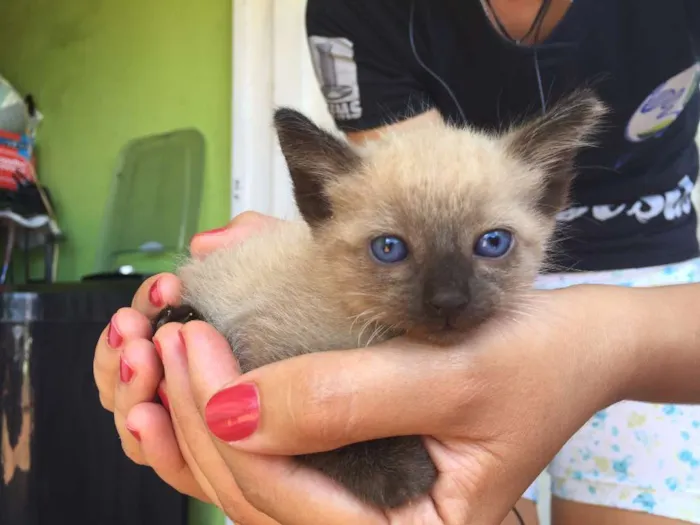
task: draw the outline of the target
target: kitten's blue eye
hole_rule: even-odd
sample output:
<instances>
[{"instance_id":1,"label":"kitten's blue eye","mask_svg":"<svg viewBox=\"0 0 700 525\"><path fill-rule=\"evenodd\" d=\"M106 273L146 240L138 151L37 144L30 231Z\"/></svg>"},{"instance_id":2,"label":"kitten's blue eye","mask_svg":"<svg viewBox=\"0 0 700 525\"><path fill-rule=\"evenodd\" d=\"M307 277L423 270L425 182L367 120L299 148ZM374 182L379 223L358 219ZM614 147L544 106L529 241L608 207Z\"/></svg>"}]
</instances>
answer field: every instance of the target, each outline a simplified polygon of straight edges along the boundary
<instances>
[{"instance_id":1,"label":"kitten's blue eye","mask_svg":"<svg viewBox=\"0 0 700 525\"><path fill-rule=\"evenodd\" d=\"M499 229L486 232L478 239L475 245L474 250L475 255L487 258L498 258L504 256L509 250L513 243L513 236L511 232Z\"/></svg>"},{"instance_id":2,"label":"kitten's blue eye","mask_svg":"<svg viewBox=\"0 0 700 525\"><path fill-rule=\"evenodd\" d=\"M378 261L385 263L396 263L405 259L408 255L408 249L404 241L397 237L393 236L380 236L372 240L370 246L372 254Z\"/></svg>"}]
</instances>

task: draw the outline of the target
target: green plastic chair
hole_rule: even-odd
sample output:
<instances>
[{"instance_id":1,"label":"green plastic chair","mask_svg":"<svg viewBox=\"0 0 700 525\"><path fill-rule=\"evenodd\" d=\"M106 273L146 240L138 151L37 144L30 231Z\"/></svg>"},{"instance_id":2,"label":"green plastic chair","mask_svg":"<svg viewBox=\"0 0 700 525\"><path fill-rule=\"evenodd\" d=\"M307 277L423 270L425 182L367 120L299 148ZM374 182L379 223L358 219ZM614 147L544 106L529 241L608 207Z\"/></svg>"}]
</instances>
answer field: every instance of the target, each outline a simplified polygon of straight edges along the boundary
<instances>
[{"instance_id":1,"label":"green plastic chair","mask_svg":"<svg viewBox=\"0 0 700 525\"><path fill-rule=\"evenodd\" d=\"M132 140L121 150L112 183L99 240L94 271L98 274L144 272L153 273L169 269L176 255L184 252L192 236L196 233L200 210L205 161L205 138L199 130L188 128ZM162 256L168 253L172 255L170 262Z\"/></svg>"}]
</instances>

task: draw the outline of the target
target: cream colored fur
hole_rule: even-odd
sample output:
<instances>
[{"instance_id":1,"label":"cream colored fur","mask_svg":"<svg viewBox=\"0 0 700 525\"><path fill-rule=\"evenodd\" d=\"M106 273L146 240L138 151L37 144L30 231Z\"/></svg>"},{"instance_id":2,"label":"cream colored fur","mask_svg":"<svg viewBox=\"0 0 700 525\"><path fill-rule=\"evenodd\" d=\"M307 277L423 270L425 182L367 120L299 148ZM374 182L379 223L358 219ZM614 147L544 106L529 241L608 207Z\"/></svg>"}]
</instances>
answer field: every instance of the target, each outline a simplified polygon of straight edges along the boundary
<instances>
[{"instance_id":1,"label":"cream colored fur","mask_svg":"<svg viewBox=\"0 0 700 525\"><path fill-rule=\"evenodd\" d=\"M559 119L576 104L586 104L587 119L572 132L547 141L547 150L536 149L529 158L524 144L514 148L514 142L541 131L538 122L521 125L502 137L436 123L399 133L387 132L382 139L355 150L363 161L349 174L326 173L326 190L334 210L333 218L313 235L305 222L286 222L237 246L219 250L202 261L191 260L178 271L184 285L183 301L196 309L233 343L245 370L299 353L364 346L405 331L420 333L421 328L394 315L402 312L401 302L409 299L389 289L378 291L393 296L395 307L370 298L381 284L368 288L378 274L408 271L419 277L420 268L399 270L383 268L373 262L366 244L372 236L384 233L399 234L408 240L418 267L429 262L436 246L454 249L455 244L467 253L481 233L497 227L515 231L515 246L506 261L472 260L477 272L501 284L488 289L515 302L514 294L528 289L540 268L555 224L553 214L545 214L535 205L550 174L543 169L565 148L572 151L583 145L605 109L598 101L579 97L562 108L556 108L549 117ZM394 312L376 312L378 307Z\"/></svg>"}]
</instances>

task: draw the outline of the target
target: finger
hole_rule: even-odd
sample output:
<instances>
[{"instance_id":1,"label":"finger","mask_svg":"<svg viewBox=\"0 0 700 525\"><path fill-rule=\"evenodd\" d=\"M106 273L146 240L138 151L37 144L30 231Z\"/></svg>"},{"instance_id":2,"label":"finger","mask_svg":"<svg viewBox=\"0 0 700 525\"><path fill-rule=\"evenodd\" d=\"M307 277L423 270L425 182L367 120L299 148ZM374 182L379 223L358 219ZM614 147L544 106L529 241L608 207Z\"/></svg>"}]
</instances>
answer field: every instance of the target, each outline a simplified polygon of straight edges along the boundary
<instances>
[{"instance_id":1,"label":"finger","mask_svg":"<svg viewBox=\"0 0 700 525\"><path fill-rule=\"evenodd\" d=\"M140 437L140 447L145 463L149 465L162 480L179 492L208 503L212 502L195 478L189 466L181 453L173 428L172 422L164 407L150 403L143 403L133 407L128 415L127 423Z\"/></svg>"},{"instance_id":2,"label":"finger","mask_svg":"<svg viewBox=\"0 0 700 525\"><path fill-rule=\"evenodd\" d=\"M139 287L132 300L132 307L141 313L149 319L154 318L165 306L179 306L181 299L181 286L180 281L174 274L168 273L161 273L146 279Z\"/></svg>"},{"instance_id":3,"label":"finger","mask_svg":"<svg viewBox=\"0 0 700 525\"><path fill-rule=\"evenodd\" d=\"M249 372L211 398L207 407L209 427L216 436L240 449L265 454L297 454L325 451L356 442L398 435L433 435L461 423L460 414L461 408L487 387L467 374L471 359L461 350L438 349L401 341L366 349L308 354L268 365ZM243 402L244 396L252 396L253 391L259 398L259 420L254 429L251 425L250 406Z\"/></svg>"},{"instance_id":4,"label":"finger","mask_svg":"<svg viewBox=\"0 0 700 525\"><path fill-rule=\"evenodd\" d=\"M292 458L277 456L264 456L236 451L219 441L218 446L236 478L246 499L259 510L277 521L286 525L345 525L351 523L361 523L365 525L386 525L387 521L382 512L364 504L344 489L319 472L297 465Z\"/></svg>"},{"instance_id":5,"label":"finger","mask_svg":"<svg viewBox=\"0 0 700 525\"><path fill-rule=\"evenodd\" d=\"M146 339L135 339L125 343L120 357L119 370L119 381L115 391L115 411L119 412L124 416L129 413L132 407L141 403L150 402L155 399L158 386L163 377L162 365L152 342Z\"/></svg>"},{"instance_id":6,"label":"finger","mask_svg":"<svg viewBox=\"0 0 700 525\"><path fill-rule=\"evenodd\" d=\"M93 361L93 373L103 407L110 411L114 410L114 400L115 390L119 376L119 366L121 351L126 341L142 338L150 338L152 333L150 322L137 311L130 308L122 308L114 314L109 324L103 331L98 340Z\"/></svg>"},{"instance_id":7,"label":"finger","mask_svg":"<svg viewBox=\"0 0 700 525\"><path fill-rule=\"evenodd\" d=\"M212 502L221 509L223 508L221 503L218 498L217 492L212 484L217 482L217 480L210 481L202 471L195 459L184 436L177 418L171 417L172 426L177 443L178 443L180 452L185 462L188 466L196 482L202 489L208 498Z\"/></svg>"},{"instance_id":8,"label":"finger","mask_svg":"<svg viewBox=\"0 0 700 525\"><path fill-rule=\"evenodd\" d=\"M236 522L266 525L278 525L275 521L257 510L247 502L240 490L228 466L221 456L205 425L192 395L186 353L180 334L181 323L169 323L159 329L157 336L162 353L166 379L168 400L175 425L179 432L179 442L186 445L191 457L188 461L193 472L198 468L204 479L208 480L221 508Z\"/></svg>"},{"instance_id":9,"label":"finger","mask_svg":"<svg viewBox=\"0 0 700 525\"><path fill-rule=\"evenodd\" d=\"M119 380L115 389L114 408L114 419L122 444L125 454L133 461L139 464L145 464L139 443L138 432L129 427L126 421L127 414L134 405L145 402L150 402L155 398L157 386L162 376L162 368L156 354L152 343L145 339L132 339L125 342L119 357Z\"/></svg>"},{"instance_id":10,"label":"finger","mask_svg":"<svg viewBox=\"0 0 700 525\"><path fill-rule=\"evenodd\" d=\"M236 244L254 234L259 232L273 224L279 221L279 219L251 211L246 211L233 218L225 227L212 230L195 235L191 241L190 248L190 252L193 257L201 258L209 254L214 250L227 245Z\"/></svg>"},{"instance_id":11,"label":"finger","mask_svg":"<svg viewBox=\"0 0 700 525\"><path fill-rule=\"evenodd\" d=\"M219 451L236 478L238 484L247 500L268 515L285 524L321 524L326 525L354 523L373 524L385 523L383 513L366 506L345 490L318 472L299 466L292 458L263 456L235 451L222 442L216 442ZM238 365L226 340L210 326L201 322L191 322L184 326L181 332L187 347L187 358L194 401L204 416L204 407L211 396L219 389L235 380L239 375ZM244 402L250 406L256 405L256 401Z\"/></svg>"},{"instance_id":12,"label":"finger","mask_svg":"<svg viewBox=\"0 0 700 525\"><path fill-rule=\"evenodd\" d=\"M136 429L128 425L125 415L119 412L114 412L114 418L115 426L119 435L120 440L124 454L133 462L139 465L147 465L146 461L141 451L139 440L140 440L139 431Z\"/></svg>"},{"instance_id":13,"label":"finger","mask_svg":"<svg viewBox=\"0 0 700 525\"><path fill-rule=\"evenodd\" d=\"M508 516L515 505L524 516L529 516L525 523L530 523L534 516L536 522L536 508L527 500L520 497L541 471L527 473L528 469L523 467L522 445L517 447L517 457L507 458L491 450L490 443L476 443L460 439L442 442L429 437L425 439L426 446L440 474L431 492L431 498L434 505L432 510L439 516L449 516L449 522L467 525L505 524L512 525L516 524ZM391 518L397 518L400 524L401 509L390 514ZM425 519L420 522L431 522Z\"/></svg>"},{"instance_id":14,"label":"finger","mask_svg":"<svg viewBox=\"0 0 700 525\"><path fill-rule=\"evenodd\" d=\"M161 467L162 475L170 479L181 474L193 477L193 482L204 495L198 498L210 502L221 508L221 505L212 486L195 461L187 443L183 438L181 429L176 418L171 417L170 407L167 397L167 382L163 379L158 388L159 397L163 402L163 406L167 417L161 431L167 433L167 439L171 442L174 438L175 448L162 460L169 462L165 465L169 470ZM142 444L142 453L146 462L151 461L144 451L144 447ZM186 465L186 469L182 467L183 472L180 474L179 465ZM133 429L132 422L128 421L127 428ZM167 452L167 447L158 452L162 453ZM144 404L138 406L153 406L153 404ZM156 405L152 410L156 411L160 408Z\"/></svg>"}]
</instances>

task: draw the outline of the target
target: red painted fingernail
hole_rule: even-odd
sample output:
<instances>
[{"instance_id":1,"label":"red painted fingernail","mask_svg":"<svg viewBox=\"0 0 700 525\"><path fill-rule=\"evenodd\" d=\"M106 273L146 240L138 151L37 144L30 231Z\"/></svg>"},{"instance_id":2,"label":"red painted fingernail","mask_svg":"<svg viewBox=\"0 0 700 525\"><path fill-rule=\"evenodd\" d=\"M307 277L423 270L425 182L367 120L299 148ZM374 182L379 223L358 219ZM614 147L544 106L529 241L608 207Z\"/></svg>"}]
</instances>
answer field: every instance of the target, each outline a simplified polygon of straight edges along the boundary
<instances>
[{"instance_id":1,"label":"red painted fingernail","mask_svg":"<svg viewBox=\"0 0 700 525\"><path fill-rule=\"evenodd\" d=\"M108 345L112 348L116 348L120 346L123 342L123 338L115 324L113 319L112 319L109 326L108 331L107 339Z\"/></svg>"},{"instance_id":2,"label":"red painted fingernail","mask_svg":"<svg viewBox=\"0 0 700 525\"><path fill-rule=\"evenodd\" d=\"M157 392L158 396L166 410L170 411L170 406L168 398L164 388L162 384L158 386Z\"/></svg>"},{"instance_id":3,"label":"red painted fingernail","mask_svg":"<svg viewBox=\"0 0 700 525\"><path fill-rule=\"evenodd\" d=\"M126 361L122 355L120 358L120 380L124 383L129 383L134 375L134 371Z\"/></svg>"},{"instance_id":4,"label":"red painted fingernail","mask_svg":"<svg viewBox=\"0 0 700 525\"><path fill-rule=\"evenodd\" d=\"M217 228L202 232L200 232L194 235L191 240L192 241L197 238L205 237L210 236L214 236L222 233L228 229L227 227L219 227L221 228Z\"/></svg>"},{"instance_id":5,"label":"red painted fingernail","mask_svg":"<svg viewBox=\"0 0 700 525\"><path fill-rule=\"evenodd\" d=\"M157 339L153 339L152 341L154 345L154 347L158 355L162 362L162 349L158 340Z\"/></svg>"},{"instance_id":6,"label":"red painted fingernail","mask_svg":"<svg viewBox=\"0 0 700 525\"><path fill-rule=\"evenodd\" d=\"M258 427L260 406L258 392L255 384L240 384L223 390L215 394L209 401L206 407L205 414L207 424L212 433L221 440L228 442L239 441L252 435Z\"/></svg>"},{"instance_id":7,"label":"red painted fingernail","mask_svg":"<svg viewBox=\"0 0 700 525\"><path fill-rule=\"evenodd\" d=\"M129 432L133 435L136 440L140 442L141 441L141 437L139 432L135 429L131 427L127 424L126 427Z\"/></svg>"},{"instance_id":8,"label":"red painted fingernail","mask_svg":"<svg viewBox=\"0 0 700 525\"><path fill-rule=\"evenodd\" d=\"M227 227L218 227L220 228L216 228L202 232L196 234L196 236L200 236L215 235L223 232L227 230L229 228Z\"/></svg>"},{"instance_id":9,"label":"red painted fingernail","mask_svg":"<svg viewBox=\"0 0 700 525\"><path fill-rule=\"evenodd\" d=\"M154 306L159 307L163 305L162 296L159 289L159 280L156 280L152 285L149 290L149 300Z\"/></svg>"}]
</instances>

